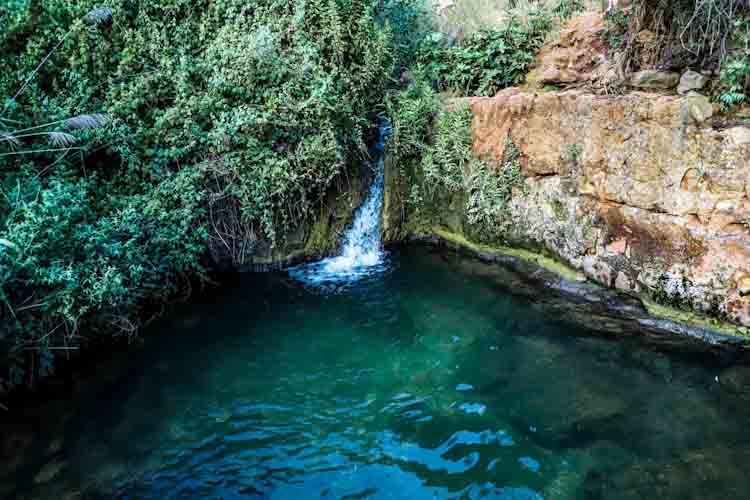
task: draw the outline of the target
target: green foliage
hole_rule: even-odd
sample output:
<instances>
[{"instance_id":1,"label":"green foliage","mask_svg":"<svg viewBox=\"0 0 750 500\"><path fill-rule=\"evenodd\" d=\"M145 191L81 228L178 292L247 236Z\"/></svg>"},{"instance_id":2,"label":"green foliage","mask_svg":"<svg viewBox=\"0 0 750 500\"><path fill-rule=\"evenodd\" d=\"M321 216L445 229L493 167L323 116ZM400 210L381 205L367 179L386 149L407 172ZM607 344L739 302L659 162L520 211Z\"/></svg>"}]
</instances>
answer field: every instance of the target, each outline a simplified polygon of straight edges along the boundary
<instances>
[{"instance_id":1,"label":"green foliage","mask_svg":"<svg viewBox=\"0 0 750 500\"><path fill-rule=\"evenodd\" d=\"M241 223L274 243L307 216L344 171L367 155L366 141L388 89L414 57L428 26L425 3L420 0L219 0L162 0L147 2L112 0L106 7L93 0L13 0L0 6L0 62L4 70L0 74L0 238L0 369L10 366L5 375L0 371L0 385L28 380L51 371L55 355L77 347L83 337L132 334L138 329L144 308L153 308L186 289L191 279L207 272L202 264L209 240L206 209L217 192L238 207ZM73 126L86 117L107 116L96 126Z\"/></svg>"},{"instance_id":2,"label":"green foliage","mask_svg":"<svg viewBox=\"0 0 750 500\"><path fill-rule=\"evenodd\" d=\"M442 32L434 32L426 36L418 52L418 63L424 67L426 73L438 90L447 91L464 96L472 95L490 96L502 89L522 82L536 54L542 46L546 37L561 21L571 17L584 8L583 2L578 0L560 0L546 8L543 3L535 4L520 18L513 9L508 11L503 23L499 28L481 28L457 45L451 45L451 40Z\"/></svg>"},{"instance_id":3,"label":"green foliage","mask_svg":"<svg viewBox=\"0 0 750 500\"><path fill-rule=\"evenodd\" d=\"M472 117L471 110L465 105L453 111L443 110L437 115L432 131L432 142L423 152L421 167L424 177L426 189L432 194L440 189L452 193L461 191L468 187L470 177L476 169L475 164L481 162L474 155L472 150L471 123Z\"/></svg>"},{"instance_id":4,"label":"green foliage","mask_svg":"<svg viewBox=\"0 0 750 500\"><path fill-rule=\"evenodd\" d=\"M422 154L428 146L428 141L433 122L441 107L441 102L433 88L427 82L423 73L418 73L412 83L406 89L388 94L386 101L386 112L390 120L392 129L388 144L389 157L393 159L395 164L399 170L398 181L406 184L407 196L407 203L412 210L419 212L426 199L420 184L412 177L422 159Z\"/></svg>"},{"instance_id":5,"label":"green foliage","mask_svg":"<svg viewBox=\"0 0 750 500\"><path fill-rule=\"evenodd\" d=\"M434 202L438 196L446 194L462 194L466 200L467 221L478 230L480 238L491 239L501 237L509 221L509 207L514 189L522 187L523 183L520 160L521 153L510 140L506 146L504 157L501 162L487 162L473 155L471 130L472 112L466 104L455 104L455 109L445 109L421 78L395 98L398 105L394 107L398 112L393 115L393 148L390 152L404 171L409 167L418 174L411 177L408 187L408 203L413 210L419 211L423 204Z\"/></svg>"},{"instance_id":6,"label":"green foliage","mask_svg":"<svg viewBox=\"0 0 750 500\"><path fill-rule=\"evenodd\" d=\"M730 111L737 106L747 101L747 95L748 83L750 80L750 58L745 57L743 58L733 58L727 62L721 72L721 84L723 89L718 97L724 111Z\"/></svg>"},{"instance_id":7,"label":"green foliage","mask_svg":"<svg viewBox=\"0 0 750 500\"><path fill-rule=\"evenodd\" d=\"M442 91L449 91L462 95L494 95L498 90L517 84L523 80L536 54L541 47L547 34L554 25L553 16L548 12L540 9L533 12L526 23L511 16L501 29L483 29L473 34L460 45L450 46L445 36L440 33L434 33L425 39L418 55L418 60L426 69L427 74L433 79L437 88Z\"/></svg>"},{"instance_id":8,"label":"green foliage","mask_svg":"<svg viewBox=\"0 0 750 500\"><path fill-rule=\"evenodd\" d=\"M562 155L563 160L572 164L577 164L581 158L583 151L583 147L579 144L568 144L565 148Z\"/></svg>"},{"instance_id":9,"label":"green foliage","mask_svg":"<svg viewBox=\"0 0 750 500\"><path fill-rule=\"evenodd\" d=\"M478 161L473 164L473 168L465 189L468 193L467 209L468 221L479 229L479 237L486 240L492 240L500 236L505 232L510 221L510 202L512 198L514 189L522 189L524 184L520 160L521 152L509 138L505 147L504 156L501 162L495 166L491 166L486 162Z\"/></svg>"},{"instance_id":10,"label":"green foliage","mask_svg":"<svg viewBox=\"0 0 750 500\"><path fill-rule=\"evenodd\" d=\"M386 97L386 112L391 122L392 130L388 145L390 155L398 159L399 164L421 160L422 153L427 147L427 143L434 120L441 108L441 102L437 94L427 82L424 74L418 73L412 83L404 90L391 93Z\"/></svg>"},{"instance_id":11,"label":"green foliage","mask_svg":"<svg viewBox=\"0 0 750 500\"><path fill-rule=\"evenodd\" d=\"M615 8L607 10L604 17L605 25L604 37L610 47L615 50L621 49L626 43L626 39L631 19L630 15L630 11L623 9L619 3Z\"/></svg>"},{"instance_id":12,"label":"green foliage","mask_svg":"<svg viewBox=\"0 0 750 500\"><path fill-rule=\"evenodd\" d=\"M586 3L582 0L559 0L551 7L551 12L552 16L564 20L569 19L586 9Z\"/></svg>"},{"instance_id":13,"label":"green foliage","mask_svg":"<svg viewBox=\"0 0 750 500\"><path fill-rule=\"evenodd\" d=\"M437 115L432 133L433 141L424 151L421 166L424 190L434 195L437 191L453 193L461 192L466 195L466 206L467 220L478 230L480 239L491 240L501 236L508 226L510 212L509 207L514 188L523 186L523 179L520 161L521 153L509 138L502 161L498 163L491 163L478 158L473 154L471 129L472 113L468 106L463 105L454 110L443 110Z\"/></svg>"},{"instance_id":14,"label":"green foliage","mask_svg":"<svg viewBox=\"0 0 750 500\"><path fill-rule=\"evenodd\" d=\"M163 301L180 290L189 275L204 273L199 261L203 252L206 229L201 223L203 205L202 176L198 168L186 168L177 173L168 175L150 192L110 200L100 194L108 185L95 177L76 178L63 171L43 180L36 178L19 178L3 193L2 210L4 217L3 239L7 244L0 254L0 299L5 334L1 339L4 355L10 358L9 383L15 384L38 375L46 375L51 369L52 352L77 348L84 333L100 332L108 335L135 334L138 322L135 313L145 300L152 302ZM30 357L39 357L38 373L24 373Z\"/></svg>"}]
</instances>

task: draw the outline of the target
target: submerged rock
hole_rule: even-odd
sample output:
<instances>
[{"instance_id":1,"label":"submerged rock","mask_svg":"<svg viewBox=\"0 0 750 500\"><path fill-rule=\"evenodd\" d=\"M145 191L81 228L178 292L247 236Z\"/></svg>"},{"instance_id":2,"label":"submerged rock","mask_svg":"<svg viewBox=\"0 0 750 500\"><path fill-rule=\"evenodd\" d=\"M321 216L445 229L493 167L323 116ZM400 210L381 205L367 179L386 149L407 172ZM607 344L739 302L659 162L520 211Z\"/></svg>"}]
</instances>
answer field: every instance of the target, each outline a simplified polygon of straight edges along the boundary
<instances>
[{"instance_id":1,"label":"submerged rock","mask_svg":"<svg viewBox=\"0 0 750 500\"><path fill-rule=\"evenodd\" d=\"M37 473L34 477L34 482L38 484L46 483L57 477L60 472L67 466L67 461L60 461L56 460L46 464Z\"/></svg>"},{"instance_id":2,"label":"submerged rock","mask_svg":"<svg viewBox=\"0 0 750 500\"><path fill-rule=\"evenodd\" d=\"M750 478L745 471L747 462L750 458L750 450L744 449L705 448L691 451L682 455L674 460L667 460L660 462L648 461L613 470L592 470L585 480L584 489L586 499L626 500L648 498L679 498L687 500L696 500L710 498L720 498L726 500L738 500L747 498L747 493L750 489Z\"/></svg>"},{"instance_id":3,"label":"submerged rock","mask_svg":"<svg viewBox=\"0 0 750 500\"><path fill-rule=\"evenodd\" d=\"M731 367L723 371L717 378L718 381L722 388L745 399L750 399L750 367L741 365Z\"/></svg>"}]
</instances>

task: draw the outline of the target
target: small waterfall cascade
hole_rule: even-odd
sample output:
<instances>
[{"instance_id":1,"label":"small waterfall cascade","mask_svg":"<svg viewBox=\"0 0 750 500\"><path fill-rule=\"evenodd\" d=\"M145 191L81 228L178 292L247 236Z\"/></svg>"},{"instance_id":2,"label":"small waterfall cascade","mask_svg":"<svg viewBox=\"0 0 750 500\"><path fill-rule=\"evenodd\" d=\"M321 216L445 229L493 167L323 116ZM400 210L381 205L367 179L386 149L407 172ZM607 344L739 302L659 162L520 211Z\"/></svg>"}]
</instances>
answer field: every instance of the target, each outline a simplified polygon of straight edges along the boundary
<instances>
[{"instance_id":1,"label":"small waterfall cascade","mask_svg":"<svg viewBox=\"0 0 750 500\"><path fill-rule=\"evenodd\" d=\"M391 130L390 124L385 120L380 123L378 143L373 146L371 153L375 174L363 204L357 210L352 226L346 234L339 255L316 262L293 267L289 271L291 277L311 285L344 284L354 282L366 277L381 273L385 266L386 255L382 247L382 218L384 187L384 147Z\"/></svg>"}]
</instances>

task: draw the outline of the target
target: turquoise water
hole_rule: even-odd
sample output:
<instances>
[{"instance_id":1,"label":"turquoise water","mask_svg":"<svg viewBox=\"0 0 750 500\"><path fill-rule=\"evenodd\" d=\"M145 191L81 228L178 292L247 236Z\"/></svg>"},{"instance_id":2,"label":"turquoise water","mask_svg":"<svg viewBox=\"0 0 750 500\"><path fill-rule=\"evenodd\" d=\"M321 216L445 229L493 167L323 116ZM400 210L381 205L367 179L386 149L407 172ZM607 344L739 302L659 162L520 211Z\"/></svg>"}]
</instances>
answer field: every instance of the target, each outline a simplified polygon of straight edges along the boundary
<instances>
[{"instance_id":1,"label":"turquoise water","mask_svg":"<svg viewBox=\"0 0 750 500\"><path fill-rule=\"evenodd\" d=\"M510 279L501 269L458 257L417 248L391 253L377 274L347 286L310 287L283 274L238 276L155 325L144 347L130 353L122 371L61 405L68 415L60 435L45 436L33 465L18 467L10 497L32 498L365 498L636 499L750 498L750 482L745 471L750 458L750 409L743 386L744 367L725 367L712 355L663 352L635 338L615 340L593 334L540 307L541 298L509 294Z\"/></svg>"}]
</instances>

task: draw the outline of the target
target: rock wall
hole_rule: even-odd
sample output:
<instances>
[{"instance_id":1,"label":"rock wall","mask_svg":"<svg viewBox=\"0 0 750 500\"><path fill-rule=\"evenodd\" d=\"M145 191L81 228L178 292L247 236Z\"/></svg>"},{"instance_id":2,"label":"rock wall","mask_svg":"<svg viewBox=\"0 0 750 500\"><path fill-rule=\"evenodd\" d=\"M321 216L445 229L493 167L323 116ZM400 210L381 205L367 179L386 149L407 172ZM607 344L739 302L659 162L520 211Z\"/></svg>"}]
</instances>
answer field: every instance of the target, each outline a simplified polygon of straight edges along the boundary
<instances>
[{"instance_id":1,"label":"rock wall","mask_svg":"<svg viewBox=\"0 0 750 500\"><path fill-rule=\"evenodd\" d=\"M490 159L501 159L508 137L522 151L525 188L512 196L510 228L500 241L478 241L465 213L465 194L448 195L426 202L416 210L406 207L407 189L400 178L402 167L392 165L387 169L386 236L388 240L435 237L468 246L488 244L503 253L515 253L549 268L562 263L558 271L573 279L586 279L642 299L653 311L673 317L680 310L680 320L692 322L716 318L708 327L748 337L750 322L750 189L750 127L715 128L712 124L713 107L703 96L673 96L637 92L618 96L601 96L574 90L538 93L509 88L492 98L468 98L473 114L473 147L477 155Z\"/></svg>"},{"instance_id":2,"label":"rock wall","mask_svg":"<svg viewBox=\"0 0 750 500\"><path fill-rule=\"evenodd\" d=\"M473 112L473 149L479 157L500 160L509 137L522 153L526 189L513 195L510 228L501 240L487 243L467 222L464 195L445 196L409 210L403 183L396 179L404 167L392 168L386 204L386 236L394 240L407 235L428 239L434 237L501 248L501 252L522 249L545 258L539 262L549 268L549 257L585 278L642 299L654 312L680 314L680 319L719 318L711 323L750 338L750 153L750 129L718 115L708 98L698 93L710 78L688 69L681 74L648 69L632 75L619 75L612 50L602 43L605 26L600 13L590 13L572 20L542 49L524 87L505 89L492 98L466 98Z\"/></svg>"},{"instance_id":3,"label":"rock wall","mask_svg":"<svg viewBox=\"0 0 750 500\"><path fill-rule=\"evenodd\" d=\"M663 303L685 307L725 318L736 324L750 327L750 246L748 178L750 170L750 127L719 129L711 127L712 106L704 96L679 97L636 92L621 96L599 96L573 91L536 94L509 89L492 98L471 99L475 152L484 157L501 158L508 136L523 151L527 194L514 197L512 229L507 239L518 244L538 246L602 285L649 297Z\"/></svg>"}]
</instances>

